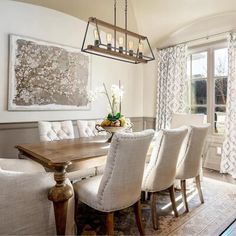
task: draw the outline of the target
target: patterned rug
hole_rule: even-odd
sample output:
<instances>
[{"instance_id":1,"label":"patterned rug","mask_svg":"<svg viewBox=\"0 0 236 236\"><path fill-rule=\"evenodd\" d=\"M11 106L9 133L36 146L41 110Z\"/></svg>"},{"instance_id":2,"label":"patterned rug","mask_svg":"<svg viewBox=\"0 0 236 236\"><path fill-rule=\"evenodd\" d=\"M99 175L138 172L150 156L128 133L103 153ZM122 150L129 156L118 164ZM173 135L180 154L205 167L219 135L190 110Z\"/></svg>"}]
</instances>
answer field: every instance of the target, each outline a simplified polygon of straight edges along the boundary
<instances>
[{"instance_id":1,"label":"patterned rug","mask_svg":"<svg viewBox=\"0 0 236 236\"><path fill-rule=\"evenodd\" d=\"M236 185L231 184L211 179L205 177L202 184L203 192L205 203L201 205L195 186L192 186L188 191L188 199L190 211L188 214L184 212L180 191L176 191L176 200L179 213L179 217L175 218L172 211L168 192L163 192L158 195L158 205L157 203L160 227L157 231L153 230L152 225L150 206L148 201L142 202L142 217L146 235L165 235L180 236L197 235L212 236L219 235L236 217ZM105 214L92 209L84 204L78 204L78 214L77 218L78 226L78 235L105 235ZM136 224L132 207L115 213L115 235L138 235Z\"/></svg>"}]
</instances>

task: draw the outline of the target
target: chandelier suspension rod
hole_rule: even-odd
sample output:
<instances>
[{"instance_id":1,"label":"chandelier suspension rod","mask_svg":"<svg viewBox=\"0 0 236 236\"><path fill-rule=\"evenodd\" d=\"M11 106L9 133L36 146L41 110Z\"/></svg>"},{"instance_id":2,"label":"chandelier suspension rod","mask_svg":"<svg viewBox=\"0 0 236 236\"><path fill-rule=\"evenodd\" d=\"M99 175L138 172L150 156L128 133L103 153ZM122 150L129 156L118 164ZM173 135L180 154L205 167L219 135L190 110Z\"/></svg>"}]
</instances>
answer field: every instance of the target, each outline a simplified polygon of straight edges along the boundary
<instances>
[{"instance_id":1,"label":"chandelier suspension rod","mask_svg":"<svg viewBox=\"0 0 236 236\"><path fill-rule=\"evenodd\" d=\"M125 30L127 30L127 25L128 23L127 24L128 18L127 20L128 16L128 9L127 0L125 0ZM126 55L128 51L127 43L128 45L127 40L127 33L125 33L125 43Z\"/></svg>"},{"instance_id":2,"label":"chandelier suspension rod","mask_svg":"<svg viewBox=\"0 0 236 236\"><path fill-rule=\"evenodd\" d=\"M115 25L114 30L114 46L116 49L116 10L117 0L114 0L114 27Z\"/></svg>"}]
</instances>

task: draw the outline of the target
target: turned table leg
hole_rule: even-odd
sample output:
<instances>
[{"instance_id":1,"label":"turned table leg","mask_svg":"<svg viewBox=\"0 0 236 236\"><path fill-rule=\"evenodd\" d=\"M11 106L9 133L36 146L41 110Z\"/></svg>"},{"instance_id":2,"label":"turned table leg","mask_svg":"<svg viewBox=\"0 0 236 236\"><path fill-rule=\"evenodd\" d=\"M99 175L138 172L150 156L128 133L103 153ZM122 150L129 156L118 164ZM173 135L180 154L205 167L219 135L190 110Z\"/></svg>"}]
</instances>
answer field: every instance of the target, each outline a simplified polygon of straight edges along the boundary
<instances>
[{"instance_id":1,"label":"turned table leg","mask_svg":"<svg viewBox=\"0 0 236 236\"><path fill-rule=\"evenodd\" d=\"M55 182L56 180L56 185L50 189L48 195L48 199L53 202L54 208L56 225L57 235L65 235L66 227L67 211L68 201L73 195L73 191L71 187L65 183L66 177L66 170L67 166L71 163L60 163L56 164L52 164L55 170L54 176Z\"/></svg>"}]
</instances>

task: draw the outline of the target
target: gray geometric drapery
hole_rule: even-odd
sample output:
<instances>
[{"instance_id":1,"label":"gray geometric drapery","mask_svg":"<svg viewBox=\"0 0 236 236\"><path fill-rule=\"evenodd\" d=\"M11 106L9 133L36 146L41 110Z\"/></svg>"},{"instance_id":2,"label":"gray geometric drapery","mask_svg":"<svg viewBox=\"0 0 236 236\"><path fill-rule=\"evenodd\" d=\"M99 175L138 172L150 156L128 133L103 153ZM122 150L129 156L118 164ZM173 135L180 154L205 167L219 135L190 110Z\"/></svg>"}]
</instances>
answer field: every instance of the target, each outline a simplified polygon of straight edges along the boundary
<instances>
[{"instance_id":1,"label":"gray geometric drapery","mask_svg":"<svg viewBox=\"0 0 236 236\"><path fill-rule=\"evenodd\" d=\"M228 41L228 77L227 98L226 111L225 134L225 139L223 145L222 157L221 162L221 173L227 173L231 174L233 178L236 178L236 34L229 34Z\"/></svg>"},{"instance_id":2,"label":"gray geometric drapery","mask_svg":"<svg viewBox=\"0 0 236 236\"><path fill-rule=\"evenodd\" d=\"M179 112L184 112L185 106L185 97L187 73L187 49L186 45L181 44L176 46L163 49L157 51L157 69L158 73L157 78L157 107L156 126L156 130L164 128L168 128L170 125L172 114Z\"/></svg>"}]
</instances>

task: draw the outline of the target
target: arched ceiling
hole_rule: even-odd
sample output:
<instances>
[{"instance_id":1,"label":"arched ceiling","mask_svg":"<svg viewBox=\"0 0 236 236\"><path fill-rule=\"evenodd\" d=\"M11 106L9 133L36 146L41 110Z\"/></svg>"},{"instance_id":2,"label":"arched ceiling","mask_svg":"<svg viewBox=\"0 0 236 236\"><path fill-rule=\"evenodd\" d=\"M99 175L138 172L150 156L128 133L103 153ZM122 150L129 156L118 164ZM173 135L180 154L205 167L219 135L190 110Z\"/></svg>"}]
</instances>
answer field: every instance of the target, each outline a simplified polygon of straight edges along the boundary
<instances>
[{"instance_id":1,"label":"arched ceiling","mask_svg":"<svg viewBox=\"0 0 236 236\"><path fill-rule=\"evenodd\" d=\"M170 35L187 25L193 24L205 18L224 13L236 11L236 0L128 0L129 12L129 29L133 31L137 31L141 34L148 36L152 46L156 46L163 45L163 41L169 38ZM74 16L86 21L90 16L94 16L98 18L113 23L113 0L16 0L16 1L29 3L54 9ZM118 0L118 21L119 25L124 25L123 16L123 6L124 0Z\"/></svg>"}]
</instances>

